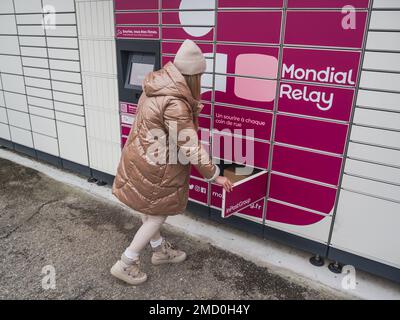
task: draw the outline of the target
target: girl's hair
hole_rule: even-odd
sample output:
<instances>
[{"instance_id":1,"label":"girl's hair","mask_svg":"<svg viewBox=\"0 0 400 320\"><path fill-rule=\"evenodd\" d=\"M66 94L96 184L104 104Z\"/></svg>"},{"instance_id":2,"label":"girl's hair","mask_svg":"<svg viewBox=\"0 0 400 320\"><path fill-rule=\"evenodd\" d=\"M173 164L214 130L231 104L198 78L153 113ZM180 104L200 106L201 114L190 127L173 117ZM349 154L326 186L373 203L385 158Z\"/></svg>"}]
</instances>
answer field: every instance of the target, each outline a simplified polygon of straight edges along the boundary
<instances>
[{"instance_id":1,"label":"girl's hair","mask_svg":"<svg viewBox=\"0 0 400 320\"><path fill-rule=\"evenodd\" d=\"M195 75L184 75L184 77L188 86L191 91L193 98L197 100L200 100L201 92L201 78L202 74L197 74Z\"/></svg>"}]
</instances>

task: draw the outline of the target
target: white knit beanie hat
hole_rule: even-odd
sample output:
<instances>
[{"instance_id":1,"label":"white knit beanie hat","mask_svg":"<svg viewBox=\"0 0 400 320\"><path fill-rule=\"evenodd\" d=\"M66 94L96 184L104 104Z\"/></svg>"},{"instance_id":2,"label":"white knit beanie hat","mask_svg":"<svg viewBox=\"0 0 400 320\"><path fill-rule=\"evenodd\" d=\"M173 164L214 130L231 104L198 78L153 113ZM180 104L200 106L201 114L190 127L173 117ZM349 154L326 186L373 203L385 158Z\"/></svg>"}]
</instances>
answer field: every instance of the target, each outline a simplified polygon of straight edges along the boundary
<instances>
[{"instance_id":1,"label":"white knit beanie hat","mask_svg":"<svg viewBox=\"0 0 400 320\"><path fill-rule=\"evenodd\" d=\"M201 74L206 71L206 61L202 52L198 45L191 40L185 40L178 51L175 58L174 63L177 69L184 75L192 75Z\"/></svg>"}]
</instances>

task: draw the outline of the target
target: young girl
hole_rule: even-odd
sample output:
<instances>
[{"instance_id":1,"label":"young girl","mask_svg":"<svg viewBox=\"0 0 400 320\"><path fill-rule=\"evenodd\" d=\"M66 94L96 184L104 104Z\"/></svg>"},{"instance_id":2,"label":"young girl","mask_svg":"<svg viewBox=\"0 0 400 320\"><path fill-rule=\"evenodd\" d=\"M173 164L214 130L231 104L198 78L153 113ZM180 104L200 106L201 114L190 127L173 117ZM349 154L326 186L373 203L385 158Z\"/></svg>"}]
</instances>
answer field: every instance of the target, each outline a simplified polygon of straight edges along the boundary
<instances>
[{"instance_id":1,"label":"young girl","mask_svg":"<svg viewBox=\"0 0 400 320\"><path fill-rule=\"evenodd\" d=\"M146 281L147 275L139 267L139 255L149 242L153 250L151 262L155 265L167 263L178 263L186 260L186 253L175 248L160 235L160 228L168 216L183 213L187 205L191 164L195 166L207 181L213 181L229 192L233 188L230 180L219 175L221 171L211 160L208 154L202 147L197 137L198 117L203 106L199 103L201 91L201 77L206 69L206 61L199 47L192 40L186 40L180 48L173 63L169 62L161 70L147 74L143 86L143 93L139 100L135 123L124 148L113 187L113 194L122 202L142 214L143 223L137 232L132 242L122 255L120 260L111 268L111 274L132 285L137 285Z\"/></svg>"}]
</instances>

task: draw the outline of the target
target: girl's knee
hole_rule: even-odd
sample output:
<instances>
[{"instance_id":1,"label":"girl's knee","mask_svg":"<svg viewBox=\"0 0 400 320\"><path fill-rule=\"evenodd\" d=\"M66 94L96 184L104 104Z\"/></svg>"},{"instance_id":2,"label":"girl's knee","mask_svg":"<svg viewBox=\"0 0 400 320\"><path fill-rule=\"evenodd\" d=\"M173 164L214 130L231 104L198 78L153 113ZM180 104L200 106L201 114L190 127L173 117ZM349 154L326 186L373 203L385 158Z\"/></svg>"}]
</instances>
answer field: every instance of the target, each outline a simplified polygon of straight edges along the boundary
<instances>
[{"instance_id":1,"label":"girl's knee","mask_svg":"<svg viewBox=\"0 0 400 320\"><path fill-rule=\"evenodd\" d=\"M161 225L166 221L167 217L168 216L156 215L151 215L151 216L149 215L147 219L147 221L151 221L153 223Z\"/></svg>"},{"instance_id":2,"label":"girl's knee","mask_svg":"<svg viewBox=\"0 0 400 320\"><path fill-rule=\"evenodd\" d=\"M141 213L140 214L142 222L143 223L145 223L148 219L148 215Z\"/></svg>"}]
</instances>

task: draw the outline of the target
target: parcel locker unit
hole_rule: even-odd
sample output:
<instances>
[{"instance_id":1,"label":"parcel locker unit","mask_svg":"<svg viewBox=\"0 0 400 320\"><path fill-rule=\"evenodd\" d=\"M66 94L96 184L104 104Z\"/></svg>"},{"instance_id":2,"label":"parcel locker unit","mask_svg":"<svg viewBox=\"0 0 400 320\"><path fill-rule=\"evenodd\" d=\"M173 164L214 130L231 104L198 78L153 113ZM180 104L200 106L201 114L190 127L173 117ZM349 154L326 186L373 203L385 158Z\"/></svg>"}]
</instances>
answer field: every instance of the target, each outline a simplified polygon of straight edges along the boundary
<instances>
[{"instance_id":1,"label":"parcel locker unit","mask_svg":"<svg viewBox=\"0 0 400 320\"><path fill-rule=\"evenodd\" d=\"M221 172L235 181L235 190L229 194L213 183L207 183L193 167L190 178L189 209L210 219L237 227L265 238L274 239L317 254L398 280L400 265L397 249L400 241L395 230L399 225L400 115L400 50L399 3L390 0L137 0L4 0L0 6L0 111L0 144L32 155L99 180L112 183L121 153L133 125L144 76L173 60L184 39L193 39L203 50L208 67L202 79L202 110L199 120L199 139L204 147L220 165ZM43 6L56 8L55 21L50 20L50 29L43 28ZM351 5L355 10L341 12L345 5Z\"/></svg>"}]
</instances>

